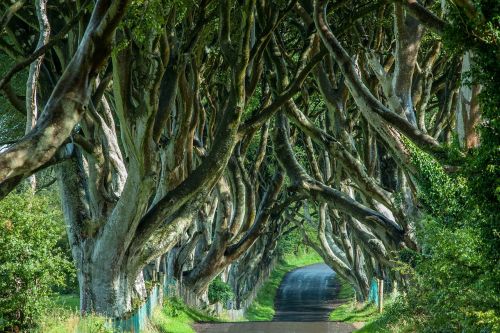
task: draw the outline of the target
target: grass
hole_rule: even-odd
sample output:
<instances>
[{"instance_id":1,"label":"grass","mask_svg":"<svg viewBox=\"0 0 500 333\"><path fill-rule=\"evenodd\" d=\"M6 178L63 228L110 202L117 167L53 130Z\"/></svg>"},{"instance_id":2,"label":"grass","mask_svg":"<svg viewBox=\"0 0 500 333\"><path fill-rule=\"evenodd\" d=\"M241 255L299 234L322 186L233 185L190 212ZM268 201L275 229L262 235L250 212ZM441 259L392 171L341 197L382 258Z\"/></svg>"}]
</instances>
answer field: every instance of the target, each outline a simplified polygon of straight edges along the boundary
<instances>
[{"instance_id":1,"label":"grass","mask_svg":"<svg viewBox=\"0 0 500 333\"><path fill-rule=\"evenodd\" d=\"M356 303L354 296L354 291L347 281L339 277L340 289L337 299L346 301L346 303L335 308L330 314L329 319L332 321L338 321L350 323L362 322L366 324L360 329L355 331L358 333L384 333L393 332L394 330L388 328L388 322L384 315L379 313L376 305L372 303L364 303L366 304ZM391 306L393 299L389 297L385 301L384 306L389 307ZM393 328L398 332L397 328Z\"/></svg>"},{"instance_id":2,"label":"grass","mask_svg":"<svg viewBox=\"0 0 500 333\"><path fill-rule=\"evenodd\" d=\"M188 307L181 301L177 299L172 299L167 301L162 309L155 312L152 319L152 326L157 330L154 332L163 333L195 333L195 332L190 325L196 322L217 322L221 321L220 319L206 314L200 311Z\"/></svg>"},{"instance_id":3,"label":"grass","mask_svg":"<svg viewBox=\"0 0 500 333\"><path fill-rule=\"evenodd\" d=\"M386 327L385 323L379 320L382 316L378 311L377 306L372 303L363 304L357 303L354 300L341 305L334 309L328 318L332 321L338 321L350 323L357 323L361 322L366 324L362 328L356 331L359 333L385 333L390 331Z\"/></svg>"},{"instance_id":4,"label":"grass","mask_svg":"<svg viewBox=\"0 0 500 333\"><path fill-rule=\"evenodd\" d=\"M113 333L106 324L106 319L98 316L80 317L79 312L79 295L60 295L53 299L54 305L41 320L39 329L33 332L40 333ZM246 319L252 321L267 321L272 320L274 313L274 300L281 281L288 272L296 268L320 262L321 258L314 252L302 252L295 256L288 256L276 266L270 278L264 284L258 293L256 298L245 314ZM213 317L201 311L190 308L178 299L167 299L161 309L157 309L143 333L195 333L191 325L196 322L221 322L220 318ZM354 289L344 280L339 278L340 288L337 298L346 302L333 310L329 318L333 321L340 321L352 323L357 322L366 322L366 326L355 332L362 333L386 333L400 330L389 329L386 318L382 315L378 314L376 306L372 304L355 304L354 299ZM392 299L388 299L385 305L389 307Z\"/></svg>"},{"instance_id":5,"label":"grass","mask_svg":"<svg viewBox=\"0 0 500 333\"><path fill-rule=\"evenodd\" d=\"M397 294L395 294L388 297L384 305L384 312L375 316L368 321L365 326L356 332L361 333L411 333L415 332L415 329L411 322L406 320L406 318L400 314L401 304L400 299Z\"/></svg>"},{"instance_id":6,"label":"grass","mask_svg":"<svg viewBox=\"0 0 500 333\"><path fill-rule=\"evenodd\" d=\"M77 294L66 294L64 295L62 294L57 296L53 299L55 306L58 308L78 311L80 306L80 302L79 297Z\"/></svg>"},{"instance_id":7,"label":"grass","mask_svg":"<svg viewBox=\"0 0 500 333\"><path fill-rule=\"evenodd\" d=\"M377 319L379 315L377 307L372 303L360 304L355 301L355 293L353 287L344 279L337 276L340 287L339 293L337 295L337 299L346 302L338 306L330 313L329 318L332 321L339 321L352 323L357 322L369 322Z\"/></svg>"},{"instance_id":8,"label":"grass","mask_svg":"<svg viewBox=\"0 0 500 333\"><path fill-rule=\"evenodd\" d=\"M274 306L274 300L280 284L284 276L290 271L296 268L316 263L322 262L321 257L316 252L310 251L312 252L301 252L296 256L290 255L284 258L283 262L278 263L278 264L271 274L270 278L266 281L257 294L256 298L247 310L245 314L245 318L250 321L271 321L275 313Z\"/></svg>"},{"instance_id":9,"label":"grass","mask_svg":"<svg viewBox=\"0 0 500 333\"><path fill-rule=\"evenodd\" d=\"M330 314L329 319L332 321L339 321L352 323L357 322L369 322L374 320L378 318L379 314L377 308L374 304L370 303L366 304L357 304L353 302L348 302L350 303L343 304L339 306Z\"/></svg>"},{"instance_id":10,"label":"grass","mask_svg":"<svg viewBox=\"0 0 500 333\"><path fill-rule=\"evenodd\" d=\"M107 324L105 318L97 316L90 316L83 318L79 315L79 297L76 295L59 295L53 299L53 305L42 318L39 323L39 328L33 332L40 333L113 333ZM143 333L196 333L190 326L196 322L208 322L221 321L220 319L209 315L201 311L190 308L180 300L176 299L166 299L162 308L155 311L151 320L143 331Z\"/></svg>"},{"instance_id":11,"label":"grass","mask_svg":"<svg viewBox=\"0 0 500 333\"><path fill-rule=\"evenodd\" d=\"M55 297L46 312L38 323L40 328L35 332L52 333L66 333L70 332L93 333L97 333L106 332L106 319L98 316L90 316L86 318L81 318L79 314L79 299L78 295L69 294L71 295L59 295Z\"/></svg>"},{"instance_id":12,"label":"grass","mask_svg":"<svg viewBox=\"0 0 500 333\"><path fill-rule=\"evenodd\" d=\"M387 333L391 332L387 327L385 323L382 323L377 320L368 323L360 329L355 332L357 333Z\"/></svg>"},{"instance_id":13,"label":"grass","mask_svg":"<svg viewBox=\"0 0 500 333\"><path fill-rule=\"evenodd\" d=\"M331 312L329 318L332 321L338 321L351 323L360 322L371 322L375 320L380 316L377 307L373 303L363 304L356 303L354 297L354 291L351 285L345 280L339 277L340 288L337 299L347 302L340 305Z\"/></svg>"},{"instance_id":14,"label":"grass","mask_svg":"<svg viewBox=\"0 0 500 333\"><path fill-rule=\"evenodd\" d=\"M397 312L397 306L396 309L391 308L397 303L394 298L388 300L387 305L387 310L384 310L384 313L376 316L366 323L361 329L356 331L358 333L407 333L415 332L413 325L409 324L404 318L401 318Z\"/></svg>"},{"instance_id":15,"label":"grass","mask_svg":"<svg viewBox=\"0 0 500 333\"><path fill-rule=\"evenodd\" d=\"M107 323L107 319L103 317L93 315L84 318L79 315L79 295L69 294L71 295L59 295L55 297L46 312L38 323L39 327L33 332L46 333L113 333ZM144 333L156 333L159 331L148 329Z\"/></svg>"},{"instance_id":16,"label":"grass","mask_svg":"<svg viewBox=\"0 0 500 333\"><path fill-rule=\"evenodd\" d=\"M78 311L73 311L65 309L56 308L50 310L42 319L39 323L39 327L32 332L47 333L76 333L74 332L83 333L113 333L108 327L105 318L97 316L89 316L84 318L80 317Z\"/></svg>"}]
</instances>

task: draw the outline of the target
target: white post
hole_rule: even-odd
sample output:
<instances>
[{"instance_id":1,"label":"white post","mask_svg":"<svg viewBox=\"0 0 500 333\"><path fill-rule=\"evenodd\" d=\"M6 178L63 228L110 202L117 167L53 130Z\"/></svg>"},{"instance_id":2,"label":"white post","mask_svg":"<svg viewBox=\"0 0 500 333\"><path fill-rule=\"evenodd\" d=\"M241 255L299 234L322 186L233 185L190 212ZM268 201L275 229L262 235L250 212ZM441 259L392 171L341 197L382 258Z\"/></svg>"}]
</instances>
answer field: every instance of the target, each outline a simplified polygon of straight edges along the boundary
<instances>
[{"instance_id":1,"label":"white post","mask_svg":"<svg viewBox=\"0 0 500 333\"><path fill-rule=\"evenodd\" d=\"M383 279L377 279L378 285L378 309L379 313L382 313L383 311L383 299L384 295L383 290L384 286Z\"/></svg>"}]
</instances>

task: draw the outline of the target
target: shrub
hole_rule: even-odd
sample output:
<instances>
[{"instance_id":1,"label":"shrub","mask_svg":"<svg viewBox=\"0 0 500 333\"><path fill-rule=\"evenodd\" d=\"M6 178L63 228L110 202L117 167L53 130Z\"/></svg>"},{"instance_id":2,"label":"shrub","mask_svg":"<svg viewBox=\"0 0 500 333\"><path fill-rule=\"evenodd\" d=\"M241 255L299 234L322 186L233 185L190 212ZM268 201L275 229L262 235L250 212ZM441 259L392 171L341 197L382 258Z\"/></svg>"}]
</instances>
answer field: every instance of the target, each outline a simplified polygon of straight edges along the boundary
<instances>
[{"instance_id":1,"label":"shrub","mask_svg":"<svg viewBox=\"0 0 500 333\"><path fill-rule=\"evenodd\" d=\"M231 288L227 283L223 282L221 278L217 276L217 278L213 280L209 286L208 293L209 302L212 304L217 302L221 302L224 304L229 300L233 298L234 294Z\"/></svg>"},{"instance_id":2,"label":"shrub","mask_svg":"<svg viewBox=\"0 0 500 333\"><path fill-rule=\"evenodd\" d=\"M421 233L425 240L426 249L417 259L417 263L411 286L407 295L407 303L408 309L413 315L414 325L424 332L440 331L445 332L465 331L470 332L491 332L494 327L500 324L498 317L489 315L498 313L498 295L495 291L495 286L492 269L484 255L484 243L479 233L473 228L465 226L461 228L453 229L443 225L441 221L435 219L427 218L424 228Z\"/></svg>"},{"instance_id":3,"label":"shrub","mask_svg":"<svg viewBox=\"0 0 500 333\"><path fill-rule=\"evenodd\" d=\"M53 293L51 287L64 285L65 273L71 270L70 264L56 244L64 232L60 209L54 209L55 204L50 201L50 196L38 196L26 193L24 194L11 194L4 199L0 201L0 331L13 331L24 330L33 326L50 302L49 296Z\"/></svg>"},{"instance_id":4,"label":"shrub","mask_svg":"<svg viewBox=\"0 0 500 333\"><path fill-rule=\"evenodd\" d=\"M474 180L464 173L452 175L446 174L441 166L429 156L409 145L412 150L414 165L419 169L418 190L419 199L425 206L427 215L423 217L418 226L418 237L422 252L403 253L401 260L406 264L401 267L404 274L410 277L406 295L402 297L398 322L403 320L419 332L495 332L500 326L500 297L498 292L500 271L496 257L488 250L496 240L485 235L494 229L491 216L496 215L474 191Z\"/></svg>"}]
</instances>

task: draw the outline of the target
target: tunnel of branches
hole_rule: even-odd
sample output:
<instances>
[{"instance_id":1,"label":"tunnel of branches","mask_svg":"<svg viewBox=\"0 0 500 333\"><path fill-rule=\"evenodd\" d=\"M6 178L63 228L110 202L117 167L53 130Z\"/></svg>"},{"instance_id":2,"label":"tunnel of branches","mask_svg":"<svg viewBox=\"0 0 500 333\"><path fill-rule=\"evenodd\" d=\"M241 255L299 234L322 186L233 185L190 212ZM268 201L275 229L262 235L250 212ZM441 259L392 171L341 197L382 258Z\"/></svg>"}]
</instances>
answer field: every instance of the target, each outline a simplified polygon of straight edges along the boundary
<instances>
[{"instance_id":1,"label":"tunnel of branches","mask_svg":"<svg viewBox=\"0 0 500 333\"><path fill-rule=\"evenodd\" d=\"M475 66L474 54L465 48L452 48L443 43L454 10L469 20L477 14L463 1L428 1L220 0L182 1L40 1L19 1L1 5L5 13L0 20L1 62L8 65L1 78L3 143L0 152L0 193L3 198L25 181L38 188L49 178L58 184L72 256L77 269L82 311L119 316L131 310L133 298L144 297L144 284L154 270L166 271L203 299L212 280L219 276L232 285L238 302L243 301L275 256L278 240L291 232L300 232L302 242L315 250L334 271L354 287L358 301L366 300L373 277L390 281L392 288L406 289L411 280L397 268L406 253L420 253L423 247L416 231L428 208L418 195L423 177L421 159L431 160L446 173L456 172L467 151L481 145L475 126L482 120L478 99L480 84L466 84L467 73ZM451 144L457 145L455 163L449 162ZM473 38L474 31L463 31L464 38Z\"/></svg>"}]
</instances>

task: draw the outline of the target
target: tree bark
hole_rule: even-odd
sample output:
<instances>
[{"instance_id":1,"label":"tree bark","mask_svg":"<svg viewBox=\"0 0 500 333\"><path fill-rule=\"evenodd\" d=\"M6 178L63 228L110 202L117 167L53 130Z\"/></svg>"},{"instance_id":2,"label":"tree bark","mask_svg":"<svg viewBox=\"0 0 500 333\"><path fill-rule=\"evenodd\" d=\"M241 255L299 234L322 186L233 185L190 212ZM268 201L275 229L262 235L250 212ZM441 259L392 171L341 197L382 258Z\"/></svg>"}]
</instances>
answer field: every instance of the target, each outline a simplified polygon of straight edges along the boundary
<instances>
[{"instance_id":1,"label":"tree bark","mask_svg":"<svg viewBox=\"0 0 500 333\"><path fill-rule=\"evenodd\" d=\"M114 32L125 13L126 8L130 0L123 0L111 2L107 0L100 0L96 4L87 28L77 51L55 87L41 115L32 131L16 143L0 153L0 186L9 179L22 175L28 176L35 170L49 161L69 135L87 108L90 96L90 88L101 67L110 54Z\"/></svg>"}]
</instances>

